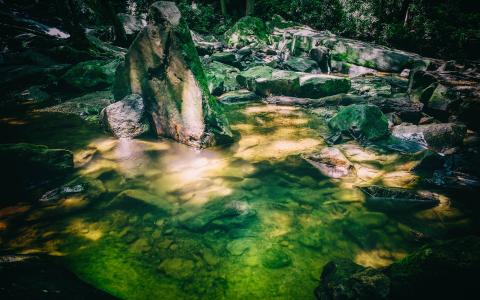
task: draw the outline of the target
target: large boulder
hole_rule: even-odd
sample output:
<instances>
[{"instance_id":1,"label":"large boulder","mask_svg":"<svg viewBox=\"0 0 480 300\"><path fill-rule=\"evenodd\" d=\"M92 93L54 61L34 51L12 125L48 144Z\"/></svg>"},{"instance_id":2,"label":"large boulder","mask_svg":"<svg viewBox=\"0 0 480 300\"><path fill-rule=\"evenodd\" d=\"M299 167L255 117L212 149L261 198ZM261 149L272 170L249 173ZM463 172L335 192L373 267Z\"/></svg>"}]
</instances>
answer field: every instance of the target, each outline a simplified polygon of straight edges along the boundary
<instances>
[{"instance_id":1,"label":"large boulder","mask_svg":"<svg viewBox=\"0 0 480 300\"><path fill-rule=\"evenodd\" d=\"M92 60L79 63L67 71L61 78L66 84L78 90L85 91L89 91L101 89L111 86L113 84L115 76L115 71L121 61L117 60L107 61L99 60Z\"/></svg>"},{"instance_id":2,"label":"large boulder","mask_svg":"<svg viewBox=\"0 0 480 300\"><path fill-rule=\"evenodd\" d=\"M311 74L282 70L277 70L267 66L257 66L242 72L237 76L237 80L241 86L253 91L263 96L278 95L292 96L314 98L318 98L348 92L350 88L350 80L346 78L322 74Z\"/></svg>"},{"instance_id":3,"label":"large boulder","mask_svg":"<svg viewBox=\"0 0 480 300\"><path fill-rule=\"evenodd\" d=\"M421 68L416 68L410 72L409 83L409 90L411 98L421 101L425 104L428 113L443 121L447 121L452 115L457 116L469 126L474 129L480 128L480 122L478 116L480 112L480 78L479 80L480 67L478 64L468 65L461 65L454 62L449 62L435 70L425 70Z\"/></svg>"},{"instance_id":4,"label":"large boulder","mask_svg":"<svg viewBox=\"0 0 480 300\"><path fill-rule=\"evenodd\" d=\"M404 125L404 124L396 126L392 129L392 135L399 138L416 142L426 147L428 147L436 151L443 152L449 149L462 145L466 132L466 126L461 124L451 123L441 123L439 124L415 125Z\"/></svg>"},{"instance_id":5,"label":"large boulder","mask_svg":"<svg viewBox=\"0 0 480 300\"><path fill-rule=\"evenodd\" d=\"M137 34L141 31L146 24L145 20L137 16L127 14L123 13L119 13L118 12L117 17L121 25L122 26L127 38L131 41L135 38Z\"/></svg>"},{"instance_id":6,"label":"large boulder","mask_svg":"<svg viewBox=\"0 0 480 300\"><path fill-rule=\"evenodd\" d=\"M306 73L313 71L317 66L317 62L313 60L299 57L290 57L284 64L286 68L293 71L302 72L308 72Z\"/></svg>"},{"instance_id":7,"label":"large boulder","mask_svg":"<svg viewBox=\"0 0 480 300\"><path fill-rule=\"evenodd\" d=\"M416 54L359 41L345 38L335 35L327 31L318 31L305 26L297 26L284 29L277 28L272 32L271 39L278 45L286 43L285 47L291 50L295 56L303 53L308 54L312 49L322 47L328 48L332 59L382 71L393 72L400 73L403 69L417 65L428 65L430 61Z\"/></svg>"},{"instance_id":8,"label":"large boulder","mask_svg":"<svg viewBox=\"0 0 480 300\"><path fill-rule=\"evenodd\" d=\"M229 47L235 47L239 48L253 43L258 44L266 44L268 41L267 29L263 21L259 18L250 16L246 16L237 21L230 29L225 32L224 37L226 42Z\"/></svg>"},{"instance_id":9,"label":"large boulder","mask_svg":"<svg viewBox=\"0 0 480 300\"><path fill-rule=\"evenodd\" d=\"M138 94L143 97L148 114L152 121L155 133L159 136L164 136L194 147L203 147L232 141L232 136L227 122L223 117L220 108L208 90L208 84L188 27L174 2L161 1L153 3L149 9L148 24L137 37L130 47L125 59L125 64L118 68L114 88L115 99L120 99L129 94Z\"/></svg>"},{"instance_id":10,"label":"large boulder","mask_svg":"<svg viewBox=\"0 0 480 300\"><path fill-rule=\"evenodd\" d=\"M377 106L371 105L354 104L343 108L329 121L328 125L332 130L342 132L348 132L359 135L361 137L370 140L377 140L385 137L389 135L388 120Z\"/></svg>"},{"instance_id":11,"label":"large boulder","mask_svg":"<svg viewBox=\"0 0 480 300\"><path fill-rule=\"evenodd\" d=\"M72 152L62 149L50 149L46 146L22 143L18 144L4 144L0 145L0 161L3 169L7 172L0 182L0 189L2 192L2 199L1 204L13 202L19 197L24 196L30 196L30 191L43 187L48 188L51 183L71 173L73 170L74 165Z\"/></svg>"},{"instance_id":12,"label":"large boulder","mask_svg":"<svg viewBox=\"0 0 480 300\"><path fill-rule=\"evenodd\" d=\"M134 138L143 135L149 131L149 122L146 116L143 99L140 95L132 94L117 102L109 105L101 112L102 120L104 125L108 131L118 138Z\"/></svg>"}]
</instances>

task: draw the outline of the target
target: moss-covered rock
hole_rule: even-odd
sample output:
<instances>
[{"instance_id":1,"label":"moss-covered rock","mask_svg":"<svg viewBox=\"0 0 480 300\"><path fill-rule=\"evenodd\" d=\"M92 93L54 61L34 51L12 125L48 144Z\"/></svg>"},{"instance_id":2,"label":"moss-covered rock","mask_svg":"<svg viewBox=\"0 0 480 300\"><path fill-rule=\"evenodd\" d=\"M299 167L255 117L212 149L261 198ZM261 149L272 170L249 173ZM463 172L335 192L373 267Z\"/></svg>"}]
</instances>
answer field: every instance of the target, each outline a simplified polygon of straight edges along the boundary
<instances>
[{"instance_id":1,"label":"moss-covered rock","mask_svg":"<svg viewBox=\"0 0 480 300\"><path fill-rule=\"evenodd\" d=\"M354 104L343 108L329 121L328 125L332 130L342 132L351 132L358 133L363 137L369 140L377 140L389 135L388 122L387 118L386 118L378 107L373 105L358 105Z\"/></svg>"},{"instance_id":2,"label":"moss-covered rock","mask_svg":"<svg viewBox=\"0 0 480 300\"><path fill-rule=\"evenodd\" d=\"M270 269L277 269L287 267L291 265L292 264L292 260L286 251L280 247L272 247L274 248L267 249L263 254L261 258L262 265L267 268Z\"/></svg>"},{"instance_id":3,"label":"moss-covered rock","mask_svg":"<svg viewBox=\"0 0 480 300\"><path fill-rule=\"evenodd\" d=\"M193 42L190 31L174 2L160 1L154 3L149 10L148 24L137 37L130 47L126 57L125 64L118 69L115 82L114 95L118 100L131 93L140 94L145 102L148 114L152 120L154 131L158 136L168 137L185 144L200 148L232 141L232 133L219 105L209 92L207 79Z\"/></svg>"},{"instance_id":4,"label":"moss-covered rock","mask_svg":"<svg viewBox=\"0 0 480 300\"><path fill-rule=\"evenodd\" d=\"M268 42L267 28L262 20L256 17L246 16L237 21L229 30L224 33L225 40L228 46L233 47L242 47L248 45L252 43L260 44L264 44Z\"/></svg>"},{"instance_id":5,"label":"moss-covered rock","mask_svg":"<svg viewBox=\"0 0 480 300\"><path fill-rule=\"evenodd\" d=\"M323 97L330 96L342 93L346 93L350 90L351 84L348 78L329 75L321 74L302 74L299 79L299 91L295 93L297 96L309 98L318 98Z\"/></svg>"},{"instance_id":6,"label":"moss-covered rock","mask_svg":"<svg viewBox=\"0 0 480 300\"><path fill-rule=\"evenodd\" d=\"M237 80L241 86L264 96L277 95L294 96L310 98L318 98L347 92L350 88L350 83L349 79L340 77L321 74L311 74L282 70L277 70L267 66L257 66L242 72L237 76Z\"/></svg>"},{"instance_id":7,"label":"moss-covered rock","mask_svg":"<svg viewBox=\"0 0 480 300\"><path fill-rule=\"evenodd\" d=\"M310 72L314 70L317 66L317 63L313 60L308 59L299 57L290 57L285 63L285 67L290 70L300 72Z\"/></svg>"},{"instance_id":8,"label":"moss-covered rock","mask_svg":"<svg viewBox=\"0 0 480 300\"><path fill-rule=\"evenodd\" d=\"M120 63L120 60L112 60L108 61L98 60L92 60L79 63L71 68L63 75L61 79L70 86L78 90L85 91L89 91L104 88L113 85L115 74L116 69Z\"/></svg>"},{"instance_id":9,"label":"moss-covered rock","mask_svg":"<svg viewBox=\"0 0 480 300\"><path fill-rule=\"evenodd\" d=\"M213 61L204 65L205 74L208 82L208 86L209 90L212 95L220 95L226 92L233 91L241 88L236 79L236 77L240 72L240 70L236 68L217 61Z\"/></svg>"},{"instance_id":10,"label":"moss-covered rock","mask_svg":"<svg viewBox=\"0 0 480 300\"><path fill-rule=\"evenodd\" d=\"M255 85L255 81L260 78L269 78L271 77L274 70L273 68L266 66L256 66L241 72L236 78L238 82L241 86L246 88L250 90L254 90Z\"/></svg>"}]
</instances>

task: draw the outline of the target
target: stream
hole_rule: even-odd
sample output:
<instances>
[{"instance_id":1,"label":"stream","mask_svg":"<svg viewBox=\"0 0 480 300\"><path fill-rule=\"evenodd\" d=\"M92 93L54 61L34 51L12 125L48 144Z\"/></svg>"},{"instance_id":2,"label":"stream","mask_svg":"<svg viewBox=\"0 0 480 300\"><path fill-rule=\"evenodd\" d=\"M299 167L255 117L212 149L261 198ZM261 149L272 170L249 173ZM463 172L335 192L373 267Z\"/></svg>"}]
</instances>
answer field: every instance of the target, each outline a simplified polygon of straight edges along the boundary
<instances>
[{"instance_id":1,"label":"stream","mask_svg":"<svg viewBox=\"0 0 480 300\"><path fill-rule=\"evenodd\" d=\"M332 259L345 258L365 266L380 267L386 266L421 246L422 238L447 236L457 231L467 232L473 228L475 221L467 209L452 206L447 196L439 193L440 205L432 209L401 214L388 214L367 210L363 204L365 196L354 186L367 183L391 186L419 188L416 176L408 171L415 162L413 157L377 147L363 147L354 142L341 145L341 149L357 169L356 176L334 179L326 177L301 158L301 154L313 153L326 146L323 138L328 130L323 120L311 112L300 108L259 104L225 106L227 117L238 138L232 146L196 150L169 140L119 140L103 135L88 134L75 123L57 131L56 136L42 138L60 141L74 148L77 176L83 178L80 184L73 184L68 195L55 202L45 201L34 209L28 205L18 205L17 209L23 209L22 219L3 242L2 248L23 253L46 253L60 257L62 263L85 281L120 298L135 299L314 299L313 289L318 285L323 265ZM38 131L30 129L29 134L38 136L51 131L44 123Z\"/></svg>"}]
</instances>

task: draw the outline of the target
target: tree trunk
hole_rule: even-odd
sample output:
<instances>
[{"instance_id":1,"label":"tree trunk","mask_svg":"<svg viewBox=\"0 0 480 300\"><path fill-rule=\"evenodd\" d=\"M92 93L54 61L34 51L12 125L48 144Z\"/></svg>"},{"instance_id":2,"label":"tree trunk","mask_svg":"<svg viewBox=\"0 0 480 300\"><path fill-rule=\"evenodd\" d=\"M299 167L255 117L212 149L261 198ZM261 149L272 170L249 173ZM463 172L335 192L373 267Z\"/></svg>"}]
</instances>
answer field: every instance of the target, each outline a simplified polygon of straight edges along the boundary
<instances>
[{"instance_id":1,"label":"tree trunk","mask_svg":"<svg viewBox=\"0 0 480 300\"><path fill-rule=\"evenodd\" d=\"M254 2L256 1L252 0L246 0L246 15L248 16L253 15L254 11Z\"/></svg>"},{"instance_id":2,"label":"tree trunk","mask_svg":"<svg viewBox=\"0 0 480 300\"><path fill-rule=\"evenodd\" d=\"M227 0L220 0L221 9L222 13L223 16L227 16Z\"/></svg>"}]
</instances>

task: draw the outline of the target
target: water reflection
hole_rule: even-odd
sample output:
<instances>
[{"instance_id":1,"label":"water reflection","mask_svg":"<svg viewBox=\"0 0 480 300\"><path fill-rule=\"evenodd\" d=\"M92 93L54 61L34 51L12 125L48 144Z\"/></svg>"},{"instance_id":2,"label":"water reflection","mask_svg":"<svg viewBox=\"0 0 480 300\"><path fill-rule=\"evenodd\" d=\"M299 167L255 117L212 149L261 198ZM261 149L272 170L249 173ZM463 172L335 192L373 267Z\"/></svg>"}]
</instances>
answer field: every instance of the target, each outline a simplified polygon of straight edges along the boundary
<instances>
[{"instance_id":1,"label":"water reflection","mask_svg":"<svg viewBox=\"0 0 480 300\"><path fill-rule=\"evenodd\" d=\"M448 199L442 198L442 205L434 209L403 216L392 216L366 210L363 206L363 194L352 187L357 184L380 182L386 185L402 186L411 184L410 161L395 153L384 153L352 143L338 146L357 169L357 177L334 180L325 178L298 155L313 152L325 146L320 134L326 130L324 122L305 111L297 108L268 105L253 105L227 111L232 126L239 134L238 142L227 148L215 148L199 151L168 140L130 140L107 138L98 139L74 154L78 173L88 180L97 192L92 189L47 209L19 209L18 214L25 214L30 223L17 231L4 247L19 252L64 255L68 265L77 275L98 287L124 299L241 299L254 298L311 299L323 265L334 257L350 258L363 265L376 267L385 266L419 246L415 239L420 229L430 235L440 235L454 226L469 226L466 216L448 204ZM0 230L8 230L12 212L1 210Z\"/></svg>"}]
</instances>

